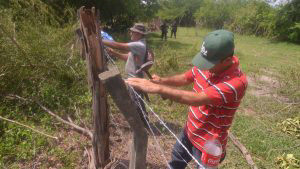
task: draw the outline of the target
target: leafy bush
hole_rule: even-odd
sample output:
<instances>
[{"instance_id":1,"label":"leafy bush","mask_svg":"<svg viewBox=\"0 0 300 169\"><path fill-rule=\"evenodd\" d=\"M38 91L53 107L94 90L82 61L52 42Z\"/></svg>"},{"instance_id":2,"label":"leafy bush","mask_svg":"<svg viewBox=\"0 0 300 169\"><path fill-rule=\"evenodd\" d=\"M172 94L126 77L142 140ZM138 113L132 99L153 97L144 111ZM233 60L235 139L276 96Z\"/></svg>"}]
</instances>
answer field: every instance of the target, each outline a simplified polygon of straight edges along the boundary
<instances>
[{"instance_id":1,"label":"leafy bush","mask_svg":"<svg viewBox=\"0 0 300 169\"><path fill-rule=\"evenodd\" d=\"M289 118L278 124L278 126L280 126L282 131L285 133L295 136L298 138L300 138L300 117L296 117L294 118Z\"/></svg>"},{"instance_id":2,"label":"leafy bush","mask_svg":"<svg viewBox=\"0 0 300 169\"><path fill-rule=\"evenodd\" d=\"M171 50L169 46L167 45L163 45L159 50L155 51L155 55L160 57L156 59L156 63L154 64L154 68L151 69L157 71L159 71L155 73L157 73L162 75L167 74L176 70L178 70L179 66L178 60L178 56L176 53L176 51Z\"/></svg>"},{"instance_id":3,"label":"leafy bush","mask_svg":"<svg viewBox=\"0 0 300 169\"><path fill-rule=\"evenodd\" d=\"M274 17L275 23L274 36L275 36L280 39L284 40L288 40L294 42L300 42L300 30L299 26L300 18L300 1L297 0L293 0L280 8L275 18Z\"/></svg>"},{"instance_id":4,"label":"leafy bush","mask_svg":"<svg viewBox=\"0 0 300 169\"><path fill-rule=\"evenodd\" d=\"M289 1L285 5L279 6L272 6L265 1L257 0L248 1L238 0L216 1L218 0L203 0L199 6L199 8L192 14L195 18L196 22L205 27L216 29L224 28L243 34L251 34L259 36L265 36L276 39L289 41L299 43L300 41L300 29L299 25L300 21L300 14L298 9L300 8L300 1L296 0ZM176 10L180 13L181 10Z\"/></svg>"},{"instance_id":5,"label":"leafy bush","mask_svg":"<svg viewBox=\"0 0 300 169\"><path fill-rule=\"evenodd\" d=\"M295 158L293 154L283 154L282 156L278 157L277 156L276 162L279 166L280 169L287 169L300 168L300 160Z\"/></svg>"},{"instance_id":6,"label":"leafy bush","mask_svg":"<svg viewBox=\"0 0 300 169\"><path fill-rule=\"evenodd\" d=\"M85 65L80 56L76 47L74 30L78 27L75 23L64 23L64 27L60 28L60 21L58 16L51 12L51 8L39 0L26 1L10 0L4 8L0 5L0 13L1 17L0 24L0 97L0 115L19 122L32 126L37 126L43 131L50 133L54 130L55 126L52 119L34 103L25 102L13 99L9 95L19 95L26 98L33 98L38 100L51 109L60 113L61 117L74 111L74 104L78 108L85 107L90 104L90 97L88 89L86 86L86 76ZM29 130L10 123L0 121L0 166L7 166L14 161L27 160L33 157L38 153L48 144L47 139Z\"/></svg>"},{"instance_id":7,"label":"leafy bush","mask_svg":"<svg viewBox=\"0 0 300 169\"><path fill-rule=\"evenodd\" d=\"M230 10L230 4L229 6L226 2L220 1L218 1L204 0L200 7L196 12L194 15L197 21L201 23L201 25L205 25L206 27L219 29L223 27L225 22L226 22L229 20Z\"/></svg>"},{"instance_id":8,"label":"leafy bush","mask_svg":"<svg viewBox=\"0 0 300 169\"><path fill-rule=\"evenodd\" d=\"M250 1L236 10L235 11L232 16L232 22L227 24L227 27L230 29L243 34L265 35L269 35L274 23L273 18L274 20L274 9L264 2L262 1Z\"/></svg>"}]
</instances>

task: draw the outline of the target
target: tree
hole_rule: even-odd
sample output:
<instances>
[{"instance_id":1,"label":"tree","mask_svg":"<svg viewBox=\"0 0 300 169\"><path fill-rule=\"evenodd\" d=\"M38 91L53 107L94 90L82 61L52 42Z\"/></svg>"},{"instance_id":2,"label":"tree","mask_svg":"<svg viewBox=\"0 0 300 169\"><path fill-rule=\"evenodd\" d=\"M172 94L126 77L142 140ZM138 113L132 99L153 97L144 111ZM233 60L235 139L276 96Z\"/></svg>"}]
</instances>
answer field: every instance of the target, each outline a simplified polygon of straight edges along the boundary
<instances>
[{"instance_id":1,"label":"tree","mask_svg":"<svg viewBox=\"0 0 300 169\"><path fill-rule=\"evenodd\" d=\"M261 35L270 35L272 31L274 23L274 21L275 9L270 6L266 2L258 0L252 0L254 1L249 1L241 6L237 9L234 12L231 17L232 21L232 22L228 24L228 27L233 30L240 33L250 34Z\"/></svg>"},{"instance_id":2,"label":"tree","mask_svg":"<svg viewBox=\"0 0 300 169\"><path fill-rule=\"evenodd\" d=\"M298 0L293 0L281 7L276 16L274 35L278 38L284 40L288 40L294 42L300 42L300 1Z\"/></svg>"},{"instance_id":3,"label":"tree","mask_svg":"<svg viewBox=\"0 0 300 169\"><path fill-rule=\"evenodd\" d=\"M139 20L144 21L148 21L154 18L160 6L158 0L142 0L141 3L141 7L143 10L141 14L138 18Z\"/></svg>"},{"instance_id":4,"label":"tree","mask_svg":"<svg viewBox=\"0 0 300 169\"><path fill-rule=\"evenodd\" d=\"M76 10L82 6L92 7L93 6L100 10L100 18L103 24L110 27L114 30L118 31L123 30L127 30L131 26L132 26L134 22L139 21L143 21L148 20L156 13L158 6L157 0L128 0L124 1L116 0L92 0L88 1L76 0L42 0L57 11L56 12L61 17L66 15L65 9L66 7L70 7L73 9L73 13L76 13ZM74 17L66 17L69 19L77 19Z\"/></svg>"},{"instance_id":5,"label":"tree","mask_svg":"<svg viewBox=\"0 0 300 169\"><path fill-rule=\"evenodd\" d=\"M211 28L222 28L227 20L229 20L230 12L230 5L227 1L209 0L204 0L204 1L201 6L196 12L194 15L195 17L201 24Z\"/></svg>"},{"instance_id":6,"label":"tree","mask_svg":"<svg viewBox=\"0 0 300 169\"><path fill-rule=\"evenodd\" d=\"M194 17L193 15L196 10L200 7L202 0L161 0L160 3L161 8L158 11L158 12L157 16L164 20L173 20L177 19L182 26L182 24L187 25L192 25L196 22L194 22Z\"/></svg>"}]
</instances>

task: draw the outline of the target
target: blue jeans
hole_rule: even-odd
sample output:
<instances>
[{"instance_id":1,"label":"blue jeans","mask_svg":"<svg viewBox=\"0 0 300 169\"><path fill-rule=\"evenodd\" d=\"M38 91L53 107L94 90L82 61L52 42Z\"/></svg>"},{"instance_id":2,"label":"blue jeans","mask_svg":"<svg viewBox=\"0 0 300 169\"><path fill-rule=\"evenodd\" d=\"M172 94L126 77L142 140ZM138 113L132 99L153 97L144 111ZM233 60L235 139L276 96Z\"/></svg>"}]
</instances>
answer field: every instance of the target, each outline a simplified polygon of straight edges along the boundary
<instances>
[{"instance_id":1,"label":"blue jeans","mask_svg":"<svg viewBox=\"0 0 300 169\"><path fill-rule=\"evenodd\" d=\"M192 158L177 140L173 148L171 156L171 160L169 163L169 165L170 169L183 169L188 165L186 164L192 160ZM184 130L182 130L181 135L180 133L179 139L181 142L195 158L201 164L202 164L201 160L202 152L195 147L193 145L188 138ZM220 163L224 160L225 156L220 161ZM198 165L197 168L199 167Z\"/></svg>"}]
</instances>

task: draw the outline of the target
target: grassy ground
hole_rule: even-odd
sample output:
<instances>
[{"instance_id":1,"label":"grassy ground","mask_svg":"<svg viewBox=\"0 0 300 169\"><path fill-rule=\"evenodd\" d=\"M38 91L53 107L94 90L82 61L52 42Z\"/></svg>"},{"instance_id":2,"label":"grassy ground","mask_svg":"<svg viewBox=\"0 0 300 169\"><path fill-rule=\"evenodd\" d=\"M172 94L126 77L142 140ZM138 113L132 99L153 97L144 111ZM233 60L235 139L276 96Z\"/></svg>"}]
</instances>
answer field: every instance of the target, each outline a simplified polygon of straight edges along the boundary
<instances>
[{"instance_id":1,"label":"grassy ground","mask_svg":"<svg viewBox=\"0 0 300 169\"><path fill-rule=\"evenodd\" d=\"M235 35L236 53L240 60L242 69L249 77L249 87L246 95L240 108L236 114L235 120L231 130L247 148L255 161L259 168L279 168L279 164L276 164L276 158L284 154L294 154L299 160L300 156L299 138L298 140L295 134L287 134L281 131L282 127L278 124L288 118L300 117L299 98L299 87L300 46L294 44L273 42L269 40L252 36L247 36ZM179 28L178 31L177 39L170 38L166 41L162 41L159 37L159 33L154 33L150 35L149 42L156 54L157 58L156 65L152 68L151 72L161 75L171 75L188 70L190 61L200 48L203 38L208 31L207 29L196 30L193 28ZM179 129L185 122L187 107L174 103L172 105L167 101L162 101L159 97L151 96L155 98L152 105L156 111L160 113L167 122L171 124L177 124L175 129ZM228 155L221 168L250 168L247 164L239 151L229 141Z\"/></svg>"},{"instance_id":2,"label":"grassy ground","mask_svg":"<svg viewBox=\"0 0 300 169\"><path fill-rule=\"evenodd\" d=\"M290 129L292 125L281 125L286 119L300 117L300 109L299 105L300 99L300 49L298 45L274 42L263 38L235 35L236 53L240 60L242 69L249 77L249 86L245 97L237 113L231 130L234 135L246 146L258 167L268 169L279 168L283 163L277 164L277 158L287 154L292 154L300 160L300 137L295 135L300 135L299 126L291 129L289 133L281 131L284 127ZM76 168L80 169L87 165L87 157L84 153L85 148L90 146L90 142L87 138L76 133L47 115L43 115L40 119L29 124L30 118L21 120L25 123L61 138L59 142L51 140L18 126L11 124L10 131L0 131L6 137L1 137L2 141L0 155L0 168L66 168L71 169ZM193 28L178 28L177 39L161 40L158 32L149 34L149 43L156 55L156 63L150 71L163 76L176 74L191 69L189 65L194 55L199 51L203 37L210 31L205 29L197 30ZM184 124L187 116L187 106L163 100L158 96L150 95L151 106L165 121L174 132L178 133ZM75 112L74 119L77 124L82 124L81 118L87 126L91 128L90 115L90 94L86 93L79 98L73 108L64 107L56 110L64 115L69 115ZM229 169L239 169L250 168L237 148L229 140L227 156L220 168ZM128 138L119 138L118 133L129 133L122 131L112 133L112 140L119 140L111 145L112 152L123 158L127 158L128 150L127 146ZM150 136L147 161L155 166L149 168L161 168L164 163L154 142ZM159 137L168 158L170 158L171 148L175 139L159 125L164 135ZM123 70L124 62L116 62L122 72ZM119 113L116 107L111 108L113 114ZM286 161L289 165L288 159L280 158ZM6 110L0 108L0 113ZM82 72L86 71L84 65ZM190 90L191 86L184 88ZM126 39L125 35L120 39ZM40 114L46 114L42 110ZM296 163L293 159L290 163ZM119 151L117 145L121 146ZM33 116L38 114L28 115Z\"/></svg>"}]
</instances>

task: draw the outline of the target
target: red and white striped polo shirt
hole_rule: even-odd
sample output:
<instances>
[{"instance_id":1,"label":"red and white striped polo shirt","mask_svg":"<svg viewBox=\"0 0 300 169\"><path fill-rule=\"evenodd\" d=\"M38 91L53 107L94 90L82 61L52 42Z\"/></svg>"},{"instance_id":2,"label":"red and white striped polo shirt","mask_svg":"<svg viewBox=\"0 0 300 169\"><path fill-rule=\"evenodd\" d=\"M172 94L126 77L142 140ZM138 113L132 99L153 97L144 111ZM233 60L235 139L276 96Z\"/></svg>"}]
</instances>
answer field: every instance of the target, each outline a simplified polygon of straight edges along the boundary
<instances>
[{"instance_id":1,"label":"red and white striped polo shirt","mask_svg":"<svg viewBox=\"0 0 300 169\"><path fill-rule=\"evenodd\" d=\"M228 133L227 132L231 125L233 120L234 115L245 93L248 84L246 76L243 74L239 68L239 62L238 58L234 56L233 59L234 64L230 68L218 75L214 75L208 71L200 71L197 67L193 67L191 70L185 73L186 78L190 81L195 83L194 84L193 90L198 93L203 92L211 99L211 105L203 105L198 107L194 106L190 106L189 109L188 119L187 119L185 131L193 145L201 151L204 151L202 147L204 146L205 140L218 139L222 145L224 154L226 149L227 139Z\"/></svg>"}]
</instances>

